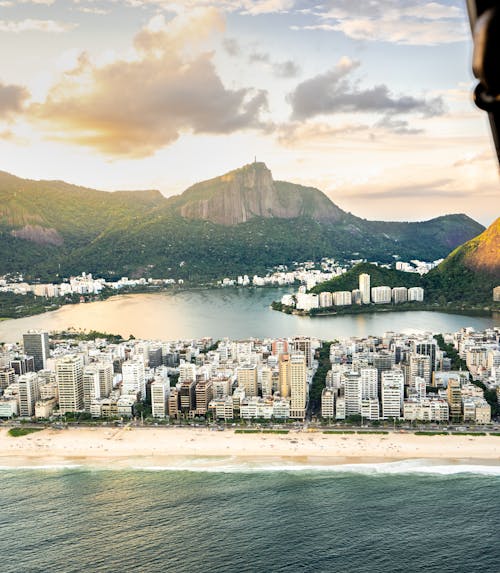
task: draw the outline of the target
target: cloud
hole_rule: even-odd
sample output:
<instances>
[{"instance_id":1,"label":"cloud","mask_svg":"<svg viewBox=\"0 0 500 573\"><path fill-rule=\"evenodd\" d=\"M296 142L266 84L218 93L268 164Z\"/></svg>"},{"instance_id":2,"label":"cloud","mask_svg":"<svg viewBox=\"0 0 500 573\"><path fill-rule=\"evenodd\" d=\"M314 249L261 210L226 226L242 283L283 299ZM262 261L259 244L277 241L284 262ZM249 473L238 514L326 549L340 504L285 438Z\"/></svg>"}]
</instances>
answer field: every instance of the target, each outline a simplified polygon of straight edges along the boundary
<instances>
[{"instance_id":1,"label":"cloud","mask_svg":"<svg viewBox=\"0 0 500 573\"><path fill-rule=\"evenodd\" d=\"M350 0L330 0L322 5L315 13L315 23L304 26L296 26L291 29L320 30L342 32L347 36L356 40L378 41L412 45L437 45L465 41L469 35L466 24L466 19L462 4L456 1L452 5L441 2L431 2L423 3L419 0L373 0L369 2L362 2Z\"/></svg>"},{"instance_id":2,"label":"cloud","mask_svg":"<svg viewBox=\"0 0 500 573\"><path fill-rule=\"evenodd\" d=\"M225 38L223 41L223 46L228 55L235 57L241 55L241 48L239 43L237 39L235 38Z\"/></svg>"},{"instance_id":3,"label":"cloud","mask_svg":"<svg viewBox=\"0 0 500 573\"><path fill-rule=\"evenodd\" d=\"M32 31L52 33L61 33L69 31L75 28L77 24L65 22L61 22L52 20L26 19L25 20L13 21L0 20L0 32L20 33Z\"/></svg>"},{"instance_id":4,"label":"cloud","mask_svg":"<svg viewBox=\"0 0 500 573\"><path fill-rule=\"evenodd\" d=\"M276 129L277 139L280 144L288 147L298 145L303 146L312 142L319 143L323 142L330 144L334 141L342 137L361 132L367 133L371 126L364 124L349 124L333 125L325 123L294 122L281 125Z\"/></svg>"},{"instance_id":5,"label":"cloud","mask_svg":"<svg viewBox=\"0 0 500 573\"><path fill-rule=\"evenodd\" d=\"M368 89L361 89L358 84L348 80L347 76L361 64L345 57L339 61L335 67L322 74L309 78L298 85L293 92L288 95L288 100L292 106L292 120L302 120L319 115L327 115L345 112L369 112L399 114L418 112L428 117L443 113L443 103L440 97L428 100L405 95L394 96L386 85L380 84Z\"/></svg>"},{"instance_id":6,"label":"cloud","mask_svg":"<svg viewBox=\"0 0 500 573\"><path fill-rule=\"evenodd\" d=\"M14 115L21 112L24 104L29 97L29 93L24 87L15 85L6 85L0 82L0 119L9 119Z\"/></svg>"},{"instance_id":7,"label":"cloud","mask_svg":"<svg viewBox=\"0 0 500 573\"><path fill-rule=\"evenodd\" d=\"M252 0L250 1L241 2L243 5L243 11L245 14L256 15L281 12L285 12L291 9L294 5L294 0Z\"/></svg>"},{"instance_id":8,"label":"cloud","mask_svg":"<svg viewBox=\"0 0 500 573\"><path fill-rule=\"evenodd\" d=\"M226 12L238 12L247 15L256 16L266 14L286 12L293 8L297 0L217 0L217 3L212 0L107 0L112 3L122 2L130 6L139 8L147 6L159 7L179 14L189 10L200 8L208 8L216 6L219 11ZM81 3L82 0L72 0L76 3Z\"/></svg>"},{"instance_id":9,"label":"cloud","mask_svg":"<svg viewBox=\"0 0 500 573\"><path fill-rule=\"evenodd\" d=\"M212 59L213 54L201 51L201 45L213 32L223 30L223 21L214 8L193 10L189 16L177 16L167 23L162 16L156 16L136 35L134 42L136 57L130 60L121 59L102 66L96 65L83 53L76 68L65 73L59 82L51 88L45 101L30 108L31 116L41 124L51 138L88 146L108 155L135 158L151 155L157 150L176 141L183 132L211 134L226 134L241 130L264 127L259 115L267 109L267 92L245 88L234 90L226 89L216 72Z\"/></svg>"},{"instance_id":10,"label":"cloud","mask_svg":"<svg viewBox=\"0 0 500 573\"><path fill-rule=\"evenodd\" d=\"M295 62L291 60L286 61L273 64L273 70L276 76L282 78L293 78L298 76L301 70L299 66Z\"/></svg>"},{"instance_id":11,"label":"cloud","mask_svg":"<svg viewBox=\"0 0 500 573\"><path fill-rule=\"evenodd\" d=\"M448 189L455 181L450 178L444 178L416 184L396 186L379 191L362 189L344 194L350 198L367 199L379 199L377 200L387 199L410 198L415 199L419 197L451 197L460 194L469 194L465 192L460 192Z\"/></svg>"},{"instance_id":12,"label":"cloud","mask_svg":"<svg viewBox=\"0 0 500 573\"><path fill-rule=\"evenodd\" d=\"M269 53L263 52L252 52L248 57L248 62L251 64L262 64L268 67L270 67L276 77L281 78L292 78L296 77L300 74L301 70L300 66L294 61L290 60L279 62L273 62Z\"/></svg>"},{"instance_id":13,"label":"cloud","mask_svg":"<svg viewBox=\"0 0 500 573\"><path fill-rule=\"evenodd\" d=\"M397 119L389 115L385 115L379 121L375 123L374 127L381 128L393 133L403 135L413 135L418 134L423 132L424 130L410 127L409 122L405 120L399 118Z\"/></svg>"}]
</instances>

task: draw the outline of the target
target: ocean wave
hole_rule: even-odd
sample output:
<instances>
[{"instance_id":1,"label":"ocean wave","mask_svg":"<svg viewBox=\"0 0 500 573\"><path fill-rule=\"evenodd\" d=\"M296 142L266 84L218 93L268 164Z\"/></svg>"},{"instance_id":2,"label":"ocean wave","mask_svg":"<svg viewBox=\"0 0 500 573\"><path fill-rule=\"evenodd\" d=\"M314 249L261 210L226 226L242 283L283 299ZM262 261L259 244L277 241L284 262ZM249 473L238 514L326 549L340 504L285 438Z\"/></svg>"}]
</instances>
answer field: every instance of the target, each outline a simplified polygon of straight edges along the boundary
<instances>
[{"instance_id":1,"label":"ocean wave","mask_svg":"<svg viewBox=\"0 0 500 573\"><path fill-rule=\"evenodd\" d=\"M160 471L182 472L217 473L256 473L279 472L350 473L369 475L426 474L444 475L471 474L493 476L500 476L500 464L498 465L464 463L453 461L446 463L431 460L419 459L393 462L336 464L287 463L279 462L275 463L263 462L245 462L239 461L214 464L214 463L205 464L195 461L172 465L134 466L130 469L137 471L162 472Z\"/></svg>"},{"instance_id":2,"label":"ocean wave","mask_svg":"<svg viewBox=\"0 0 500 573\"><path fill-rule=\"evenodd\" d=\"M236 458L220 458L216 460L205 458L184 460L177 460L170 463L154 465L142 465L131 461L126 464L114 465L90 463L79 464L69 463L59 463L35 465L0 465L0 471L126 471L149 472L180 472L226 474L250 474L286 472L306 473L355 474L370 476L397 475L413 474L450 476L464 474L472 474L481 476L500 476L500 464L471 462L467 460L441 460L417 459L386 462L354 463L345 463L331 464L306 462L257 460L249 461Z\"/></svg>"}]
</instances>

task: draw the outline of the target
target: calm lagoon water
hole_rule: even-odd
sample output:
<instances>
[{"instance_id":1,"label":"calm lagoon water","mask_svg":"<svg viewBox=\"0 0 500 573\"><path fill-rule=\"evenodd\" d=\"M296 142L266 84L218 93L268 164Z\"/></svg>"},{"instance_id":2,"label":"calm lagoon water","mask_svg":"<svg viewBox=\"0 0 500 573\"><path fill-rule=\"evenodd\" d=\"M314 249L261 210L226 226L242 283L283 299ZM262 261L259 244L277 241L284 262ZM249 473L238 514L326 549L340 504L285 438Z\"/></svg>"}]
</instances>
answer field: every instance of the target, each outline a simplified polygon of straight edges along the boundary
<instances>
[{"instance_id":1,"label":"calm lagoon water","mask_svg":"<svg viewBox=\"0 0 500 573\"><path fill-rule=\"evenodd\" d=\"M311 318L288 315L271 310L269 306L272 301L280 299L283 294L290 291L283 289L229 289L185 290L173 293L138 294L117 296L101 302L65 306L56 311L32 317L0 322L0 341L13 342L21 339L22 333L31 328L42 328L50 330L60 330L71 327L121 334L125 336L132 334L136 337L168 340L172 339L211 336L215 339L226 337L237 339L249 337L273 337L303 335L314 336L324 339L346 336L360 336L381 334L389 330L409 332L452 332L464 326L471 326L478 330L500 324L500 317L472 317L425 311L384 313Z\"/></svg>"}]
</instances>

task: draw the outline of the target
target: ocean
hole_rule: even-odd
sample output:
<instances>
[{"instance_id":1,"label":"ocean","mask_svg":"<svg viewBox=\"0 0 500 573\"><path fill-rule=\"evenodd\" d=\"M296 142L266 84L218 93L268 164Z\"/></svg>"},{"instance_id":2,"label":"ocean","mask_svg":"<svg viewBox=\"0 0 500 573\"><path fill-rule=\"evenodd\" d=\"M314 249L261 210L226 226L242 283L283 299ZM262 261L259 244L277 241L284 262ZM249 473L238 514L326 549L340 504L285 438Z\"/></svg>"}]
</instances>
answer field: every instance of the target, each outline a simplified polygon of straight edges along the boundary
<instances>
[{"instance_id":1,"label":"ocean","mask_svg":"<svg viewBox=\"0 0 500 573\"><path fill-rule=\"evenodd\" d=\"M401 462L397 463L315 468L307 466L250 467L230 465L221 469L198 466L186 470L142 469L92 469L79 466L37 469L0 469L0 569L1 573L160 572L257 572L356 572L499 573L500 567L500 474L498 466L429 465L423 462Z\"/></svg>"}]
</instances>

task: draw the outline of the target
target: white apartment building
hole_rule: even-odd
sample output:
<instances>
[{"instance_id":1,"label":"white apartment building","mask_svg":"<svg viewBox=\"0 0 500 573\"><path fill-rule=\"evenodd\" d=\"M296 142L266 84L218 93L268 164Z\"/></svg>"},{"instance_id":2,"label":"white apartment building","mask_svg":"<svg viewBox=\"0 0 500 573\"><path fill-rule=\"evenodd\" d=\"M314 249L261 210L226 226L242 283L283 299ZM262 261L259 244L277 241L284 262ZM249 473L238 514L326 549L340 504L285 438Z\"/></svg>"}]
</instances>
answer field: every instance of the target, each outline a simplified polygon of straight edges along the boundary
<instances>
[{"instance_id":1,"label":"white apartment building","mask_svg":"<svg viewBox=\"0 0 500 573\"><path fill-rule=\"evenodd\" d=\"M381 376L382 400L382 418L400 418L404 395L404 376L401 370L394 369L383 371Z\"/></svg>"},{"instance_id":2,"label":"white apartment building","mask_svg":"<svg viewBox=\"0 0 500 573\"><path fill-rule=\"evenodd\" d=\"M19 397L19 415L22 417L32 417L35 413L35 404L40 396L38 375L34 372L29 372L18 377Z\"/></svg>"},{"instance_id":3,"label":"white apartment building","mask_svg":"<svg viewBox=\"0 0 500 573\"><path fill-rule=\"evenodd\" d=\"M338 420L345 420L346 416L346 405L345 398L343 397L337 397L335 401L335 418Z\"/></svg>"},{"instance_id":4,"label":"white apartment building","mask_svg":"<svg viewBox=\"0 0 500 573\"><path fill-rule=\"evenodd\" d=\"M360 368L361 386L361 399L378 399L378 372L376 368Z\"/></svg>"},{"instance_id":5,"label":"white apartment building","mask_svg":"<svg viewBox=\"0 0 500 573\"><path fill-rule=\"evenodd\" d=\"M445 399L439 398L415 398L413 399L405 400L403 406L403 417L405 420L412 421L447 422L449 419L449 408L448 403Z\"/></svg>"},{"instance_id":6,"label":"white apartment building","mask_svg":"<svg viewBox=\"0 0 500 573\"><path fill-rule=\"evenodd\" d=\"M379 420L380 416L380 407L379 402L377 398L367 398L361 400L361 414L362 418L370 420Z\"/></svg>"},{"instance_id":7,"label":"white apartment building","mask_svg":"<svg viewBox=\"0 0 500 573\"><path fill-rule=\"evenodd\" d=\"M362 396L361 377L359 373L354 371L346 372L342 376L344 388L345 408L345 415L348 417L352 415L356 415L361 413L361 402Z\"/></svg>"},{"instance_id":8,"label":"white apartment building","mask_svg":"<svg viewBox=\"0 0 500 573\"><path fill-rule=\"evenodd\" d=\"M58 386L59 398L59 407L62 415L68 412L82 411L84 405L83 378L83 357L80 355L68 355L56 361L56 378Z\"/></svg>"},{"instance_id":9,"label":"white apartment building","mask_svg":"<svg viewBox=\"0 0 500 573\"><path fill-rule=\"evenodd\" d=\"M170 393L170 386L169 381L161 378L155 378L151 385L151 395L152 413L153 417L163 419L168 416L168 401Z\"/></svg>"},{"instance_id":10,"label":"white apartment building","mask_svg":"<svg viewBox=\"0 0 500 573\"><path fill-rule=\"evenodd\" d=\"M322 418L329 419L333 419L335 415L335 393L332 389L328 388L324 388L322 392L321 399L321 414Z\"/></svg>"},{"instance_id":11,"label":"white apartment building","mask_svg":"<svg viewBox=\"0 0 500 573\"><path fill-rule=\"evenodd\" d=\"M83 377L84 408L85 412L90 413L91 411L91 405L92 401L101 397L100 390L99 372L94 365L89 365L84 368Z\"/></svg>"},{"instance_id":12,"label":"white apartment building","mask_svg":"<svg viewBox=\"0 0 500 573\"><path fill-rule=\"evenodd\" d=\"M290 355L289 369L288 369L290 385L290 417L297 419L304 419L306 411L308 395L307 373L306 356L302 353L296 353Z\"/></svg>"},{"instance_id":13,"label":"white apartment building","mask_svg":"<svg viewBox=\"0 0 500 573\"><path fill-rule=\"evenodd\" d=\"M405 287L396 287L392 289L392 300L394 304L397 304L407 302L408 298L408 289Z\"/></svg>"},{"instance_id":14,"label":"white apartment building","mask_svg":"<svg viewBox=\"0 0 500 573\"><path fill-rule=\"evenodd\" d=\"M242 366L237 369L237 375L238 387L244 389L246 397L251 397L258 396L258 377L257 366L254 364L247 364Z\"/></svg>"},{"instance_id":15,"label":"white apartment building","mask_svg":"<svg viewBox=\"0 0 500 573\"><path fill-rule=\"evenodd\" d=\"M387 304L391 303L392 297L392 289L388 286L379 286L377 287L372 287L371 292L371 298L373 303L378 304Z\"/></svg>"},{"instance_id":16,"label":"white apartment building","mask_svg":"<svg viewBox=\"0 0 500 573\"><path fill-rule=\"evenodd\" d=\"M139 396L139 399L144 400L146 395L145 380L145 368L142 356L137 356L122 363L122 395L131 395L135 397Z\"/></svg>"},{"instance_id":17,"label":"white apartment building","mask_svg":"<svg viewBox=\"0 0 500 573\"><path fill-rule=\"evenodd\" d=\"M408 301L413 302L423 302L424 298L424 289L421 287L410 287L408 290Z\"/></svg>"},{"instance_id":18,"label":"white apartment building","mask_svg":"<svg viewBox=\"0 0 500 573\"><path fill-rule=\"evenodd\" d=\"M319 306L322 307L329 307L333 306L333 297L331 292L321 292L319 295Z\"/></svg>"},{"instance_id":19,"label":"white apartment building","mask_svg":"<svg viewBox=\"0 0 500 573\"><path fill-rule=\"evenodd\" d=\"M371 302L370 293L370 275L365 273L359 275L359 289L361 293L361 300L362 304L368 304Z\"/></svg>"},{"instance_id":20,"label":"white apartment building","mask_svg":"<svg viewBox=\"0 0 500 573\"><path fill-rule=\"evenodd\" d=\"M352 304L352 295L351 291L339 291L334 293L333 292L334 298L334 302L335 306L347 306Z\"/></svg>"}]
</instances>

